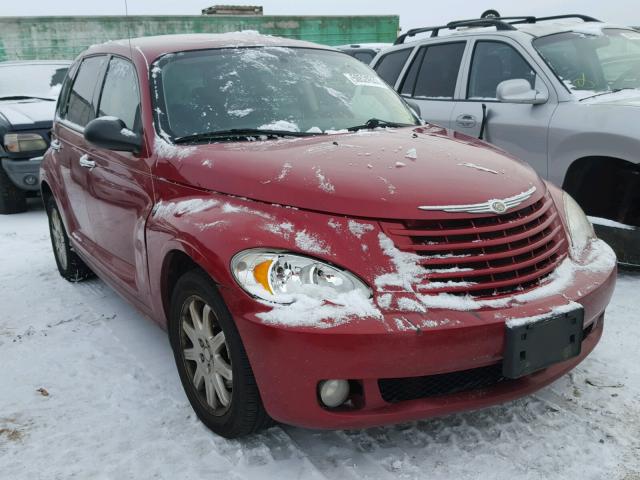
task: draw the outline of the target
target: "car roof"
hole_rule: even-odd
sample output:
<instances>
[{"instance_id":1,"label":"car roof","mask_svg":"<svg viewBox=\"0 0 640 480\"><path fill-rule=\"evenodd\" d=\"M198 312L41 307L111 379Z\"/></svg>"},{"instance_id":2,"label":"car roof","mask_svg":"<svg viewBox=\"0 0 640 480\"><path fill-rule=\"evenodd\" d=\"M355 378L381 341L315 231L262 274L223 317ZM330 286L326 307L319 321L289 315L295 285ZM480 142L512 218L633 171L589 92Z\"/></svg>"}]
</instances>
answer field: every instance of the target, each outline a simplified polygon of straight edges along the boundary
<instances>
[{"instance_id":1,"label":"car roof","mask_svg":"<svg viewBox=\"0 0 640 480\"><path fill-rule=\"evenodd\" d=\"M332 47L309 42L266 35L253 31L242 31L217 34L184 34L151 36L117 40L91 46L81 55L85 56L98 53L118 53L128 56L142 55L143 59L149 64L162 55L187 51L239 47L280 47L321 49L335 51Z\"/></svg>"}]
</instances>

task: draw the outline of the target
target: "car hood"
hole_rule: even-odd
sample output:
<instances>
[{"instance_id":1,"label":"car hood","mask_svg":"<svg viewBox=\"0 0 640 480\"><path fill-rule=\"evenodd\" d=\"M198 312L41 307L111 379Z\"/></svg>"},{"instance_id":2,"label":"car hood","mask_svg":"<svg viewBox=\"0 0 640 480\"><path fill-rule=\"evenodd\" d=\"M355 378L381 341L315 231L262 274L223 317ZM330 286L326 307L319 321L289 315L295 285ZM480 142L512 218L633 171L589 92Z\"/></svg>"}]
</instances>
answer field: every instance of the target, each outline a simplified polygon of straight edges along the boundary
<instances>
[{"instance_id":1,"label":"car hood","mask_svg":"<svg viewBox=\"0 0 640 480\"><path fill-rule=\"evenodd\" d=\"M27 128L46 128L52 124L56 103L55 101L33 100L23 100L17 101L0 101L0 113L12 127L16 129Z\"/></svg>"},{"instance_id":2,"label":"car hood","mask_svg":"<svg viewBox=\"0 0 640 480\"><path fill-rule=\"evenodd\" d=\"M343 134L264 141L221 143L192 147L170 146L162 140L156 139L158 175L178 183L266 202L335 214L374 218L422 218L438 213L419 210L418 206L432 206L470 204L511 197L535 187L537 191L532 200L544 195L545 185L529 166L478 140L434 125L416 128L388 129Z\"/></svg>"}]
</instances>

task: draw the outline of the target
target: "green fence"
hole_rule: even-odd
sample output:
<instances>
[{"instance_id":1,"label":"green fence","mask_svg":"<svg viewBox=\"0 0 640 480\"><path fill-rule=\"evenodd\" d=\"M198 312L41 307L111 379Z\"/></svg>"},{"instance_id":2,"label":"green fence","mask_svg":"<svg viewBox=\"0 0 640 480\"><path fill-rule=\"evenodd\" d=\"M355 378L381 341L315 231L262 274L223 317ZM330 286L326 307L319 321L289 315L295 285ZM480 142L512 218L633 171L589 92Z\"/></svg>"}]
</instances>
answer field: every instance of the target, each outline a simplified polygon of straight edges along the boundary
<instances>
[{"instance_id":1,"label":"green fence","mask_svg":"<svg viewBox=\"0 0 640 480\"><path fill-rule=\"evenodd\" d=\"M262 33L333 45L374 42L393 42L397 36L399 25L399 16L185 16L129 16L61 17L0 17L0 60L35 59L72 59L89 45L129 37L182 33L218 33L242 30L256 30Z\"/></svg>"}]
</instances>

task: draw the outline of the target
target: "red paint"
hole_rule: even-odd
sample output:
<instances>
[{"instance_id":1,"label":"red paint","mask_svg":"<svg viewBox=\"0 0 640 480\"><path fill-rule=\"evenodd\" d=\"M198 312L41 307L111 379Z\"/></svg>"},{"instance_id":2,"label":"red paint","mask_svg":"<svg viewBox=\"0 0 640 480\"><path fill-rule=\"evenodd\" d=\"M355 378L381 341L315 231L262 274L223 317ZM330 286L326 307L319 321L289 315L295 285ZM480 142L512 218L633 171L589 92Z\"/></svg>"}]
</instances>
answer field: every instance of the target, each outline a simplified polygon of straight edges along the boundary
<instances>
[{"instance_id":1,"label":"red paint","mask_svg":"<svg viewBox=\"0 0 640 480\"><path fill-rule=\"evenodd\" d=\"M384 311L385 320L361 319L333 328L323 329L263 325L255 314L269 309L243 292L233 279L228 266L234 254L249 247L269 247L298 251L293 236L276 235L264 228L266 223L291 222L296 231L306 230L330 246L330 253L316 256L352 271L373 287L376 276L394 269L378 243L378 233L397 227L399 220L468 219L478 215L420 211L418 205L465 204L512 196L536 185L537 192L518 208L527 207L549 195L557 206L562 203L559 190L543 183L530 167L475 139L434 126L276 141L225 143L197 146L186 159L166 158L153 154L155 141L148 67L159 55L173 51L213 48L222 44L171 36L136 40L133 45L114 43L92 48L86 53L112 53L131 58L139 73L145 148L137 155L106 151L86 143L80 133L57 121L53 130L64 146L59 152L46 152L41 179L51 188L77 251L102 278L159 325L166 326L164 281L167 256L177 251L188 255L215 280L239 328L267 409L276 420L316 428L347 428L397 422L486 406L532 392L571 369L591 351L601 335L601 323L584 342L582 356L520 380L481 391L387 405L376 388L378 378L419 376L469 369L501 361L505 317L533 316L574 299L585 307L587 326L602 315L614 289L615 271L578 274L562 294L506 309L482 309L471 313L431 309L427 317L440 325L419 331L399 329L394 319L402 316L419 324L425 314ZM365 388L362 409L332 413L320 407L316 398L316 383L327 378L359 379ZM154 203L196 199L216 200L218 205L202 212L164 219L151 215ZM347 221L354 218L375 228L358 239L349 233ZM91 171L77 167L81 154L88 154L98 165ZM566 255L564 217L559 210L559 248ZM224 213L221 206L227 203L261 213ZM319 187L318 169L335 189L330 193ZM494 174L459 165L464 162L476 163L498 172ZM416 149L417 159L404 158L409 149ZM216 229L202 226L223 220ZM213 168L201 165L206 160L213 160ZM300 45L304 43L283 41L283 45ZM292 165L280 179L285 164ZM341 225L338 233L329 223Z\"/></svg>"}]
</instances>

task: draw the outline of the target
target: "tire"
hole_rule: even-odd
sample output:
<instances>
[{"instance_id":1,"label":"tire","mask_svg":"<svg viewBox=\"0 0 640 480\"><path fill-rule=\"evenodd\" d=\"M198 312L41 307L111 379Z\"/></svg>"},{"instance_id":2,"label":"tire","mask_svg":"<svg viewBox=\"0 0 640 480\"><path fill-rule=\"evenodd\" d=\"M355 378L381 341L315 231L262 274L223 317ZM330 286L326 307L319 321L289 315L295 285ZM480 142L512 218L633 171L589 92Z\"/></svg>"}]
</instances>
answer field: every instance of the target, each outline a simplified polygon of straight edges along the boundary
<instances>
[{"instance_id":1,"label":"tire","mask_svg":"<svg viewBox=\"0 0 640 480\"><path fill-rule=\"evenodd\" d=\"M76 283L95 276L91 270L72 248L62 220L61 214L53 197L50 197L46 203L46 207L49 223L49 228L53 251L55 259L60 275L70 282Z\"/></svg>"},{"instance_id":2,"label":"tire","mask_svg":"<svg viewBox=\"0 0 640 480\"><path fill-rule=\"evenodd\" d=\"M225 438L238 438L258 431L271 425L272 421L264 409L251 367L235 324L215 285L202 270L192 270L183 275L178 281L172 293L169 323L169 335L180 379L190 403L199 419L213 432Z\"/></svg>"},{"instance_id":3,"label":"tire","mask_svg":"<svg viewBox=\"0 0 640 480\"><path fill-rule=\"evenodd\" d=\"M26 193L27 192L15 186L0 163L0 214L12 214L21 213L27 210Z\"/></svg>"}]
</instances>

